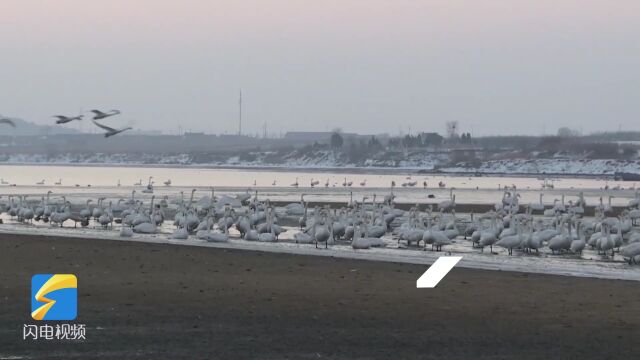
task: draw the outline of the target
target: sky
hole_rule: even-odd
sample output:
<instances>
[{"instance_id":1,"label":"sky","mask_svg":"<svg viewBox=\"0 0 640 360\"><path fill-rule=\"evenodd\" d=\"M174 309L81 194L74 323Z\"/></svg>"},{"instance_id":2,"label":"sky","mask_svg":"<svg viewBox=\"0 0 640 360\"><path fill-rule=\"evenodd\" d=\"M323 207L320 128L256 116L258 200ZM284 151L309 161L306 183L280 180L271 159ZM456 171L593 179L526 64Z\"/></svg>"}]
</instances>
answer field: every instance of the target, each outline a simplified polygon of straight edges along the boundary
<instances>
[{"instance_id":1,"label":"sky","mask_svg":"<svg viewBox=\"0 0 640 360\"><path fill-rule=\"evenodd\" d=\"M243 91L243 134L269 133L274 135L290 131L328 131L338 127L347 132L395 134L424 131L444 132L446 121L458 121L461 130L480 135L509 134L554 134L561 125L585 132L640 129L640 0L410 0L312 0L192 0L170 1L144 0L1 0L0 9L0 114L43 124L53 124L52 114L74 114L92 109L119 109L123 113L104 122L115 127L131 125L138 129L176 133L180 130L235 134L238 130L238 96ZM87 120L73 126L87 130L93 127Z\"/></svg>"}]
</instances>

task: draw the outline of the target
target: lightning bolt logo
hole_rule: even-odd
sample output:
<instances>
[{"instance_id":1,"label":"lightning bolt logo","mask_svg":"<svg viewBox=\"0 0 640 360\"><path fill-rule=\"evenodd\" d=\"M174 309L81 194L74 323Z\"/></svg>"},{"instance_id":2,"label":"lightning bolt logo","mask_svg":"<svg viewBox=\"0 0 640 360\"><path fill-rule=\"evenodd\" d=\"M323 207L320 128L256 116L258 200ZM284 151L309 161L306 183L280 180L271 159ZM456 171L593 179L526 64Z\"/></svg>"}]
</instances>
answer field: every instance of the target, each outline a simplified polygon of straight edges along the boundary
<instances>
[{"instance_id":1,"label":"lightning bolt logo","mask_svg":"<svg viewBox=\"0 0 640 360\"><path fill-rule=\"evenodd\" d=\"M32 318L36 320L71 320L75 319L77 310L77 280L76 276L71 274L37 274L32 279ZM64 301L59 299L55 301L52 296L46 297L51 293L64 289L76 289L72 296L63 297ZM47 316L57 303L56 315L52 316ZM38 284L42 284L38 288Z\"/></svg>"}]
</instances>

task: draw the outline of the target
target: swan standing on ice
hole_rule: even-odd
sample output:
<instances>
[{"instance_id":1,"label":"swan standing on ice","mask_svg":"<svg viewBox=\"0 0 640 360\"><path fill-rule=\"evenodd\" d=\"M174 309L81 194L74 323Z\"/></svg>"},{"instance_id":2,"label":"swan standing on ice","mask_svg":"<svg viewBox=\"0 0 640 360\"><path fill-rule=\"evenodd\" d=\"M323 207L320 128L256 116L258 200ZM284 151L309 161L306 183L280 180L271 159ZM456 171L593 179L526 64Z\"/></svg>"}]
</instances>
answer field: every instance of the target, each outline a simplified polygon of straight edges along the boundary
<instances>
[{"instance_id":1,"label":"swan standing on ice","mask_svg":"<svg viewBox=\"0 0 640 360\"><path fill-rule=\"evenodd\" d=\"M578 239L572 241L570 247L571 252L575 253L573 254L581 255L584 248L585 248L586 244L586 240L584 236L584 230L581 223L578 223L577 228L578 235Z\"/></svg>"},{"instance_id":2,"label":"swan standing on ice","mask_svg":"<svg viewBox=\"0 0 640 360\"><path fill-rule=\"evenodd\" d=\"M434 246L436 251L440 251L442 250L442 246L451 244L452 240L442 231L436 231L431 234L433 234L432 249L433 250Z\"/></svg>"},{"instance_id":3,"label":"swan standing on ice","mask_svg":"<svg viewBox=\"0 0 640 360\"><path fill-rule=\"evenodd\" d=\"M113 215L112 202L109 202L109 205L107 209L99 216L98 221L102 226L103 228L107 228L110 223L112 228L113 228L113 219L114 219Z\"/></svg>"},{"instance_id":4,"label":"swan standing on ice","mask_svg":"<svg viewBox=\"0 0 640 360\"><path fill-rule=\"evenodd\" d=\"M106 199L103 197L99 197L96 206L93 208L92 212L92 216L97 222L98 218L103 214L102 201Z\"/></svg>"},{"instance_id":5,"label":"swan standing on ice","mask_svg":"<svg viewBox=\"0 0 640 360\"><path fill-rule=\"evenodd\" d=\"M86 206L84 209L80 210L80 216L86 218L90 218L92 214L92 212L90 208L90 203L93 201L90 199L89 198L86 202Z\"/></svg>"},{"instance_id":6,"label":"swan standing on ice","mask_svg":"<svg viewBox=\"0 0 640 360\"><path fill-rule=\"evenodd\" d=\"M612 198L614 198L614 196L610 195L608 197L608 203L603 206L603 213L607 214L612 212L613 211L612 202Z\"/></svg>"},{"instance_id":7,"label":"swan standing on ice","mask_svg":"<svg viewBox=\"0 0 640 360\"><path fill-rule=\"evenodd\" d=\"M497 235L500 230L497 226L497 220L494 215L492 218L491 229L480 232L480 238L478 242L481 248L482 253L485 246L490 246L490 252L493 253L492 247L498 240Z\"/></svg>"},{"instance_id":8,"label":"swan standing on ice","mask_svg":"<svg viewBox=\"0 0 640 360\"><path fill-rule=\"evenodd\" d=\"M331 227L330 222L327 222L326 215L323 215L322 222L322 226L320 223L317 208L314 212L314 223L312 226L312 235L315 241L315 247L318 248L318 243L325 243L325 248L329 247L328 246L328 241L331 236L331 232L333 232L329 229L330 225Z\"/></svg>"},{"instance_id":9,"label":"swan standing on ice","mask_svg":"<svg viewBox=\"0 0 640 360\"><path fill-rule=\"evenodd\" d=\"M133 219L132 223L134 232L139 233L151 234L157 232L157 225L155 221L156 217L155 216L154 205L155 195L151 197L150 207L148 215L139 214Z\"/></svg>"},{"instance_id":10,"label":"swan standing on ice","mask_svg":"<svg viewBox=\"0 0 640 360\"><path fill-rule=\"evenodd\" d=\"M45 200L44 196L42 196L40 205L37 206L34 212L34 216L36 221L38 221L43 217L45 205Z\"/></svg>"},{"instance_id":11,"label":"swan standing on ice","mask_svg":"<svg viewBox=\"0 0 640 360\"><path fill-rule=\"evenodd\" d=\"M509 255L513 255L513 249L520 247L523 241L523 236L521 230L520 225L517 221L514 226L515 226L516 230L515 234L502 237L502 238L495 243L496 245L507 249Z\"/></svg>"},{"instance_id":12,"label":"swan standing on ice","mask_svg":"<svg viewBox=\"0 0 640 360\"><path fill-rule=\"evenodd\" d=\"M71 215L70 210L70 204L63 196L63 202L64 204L62 208L62 211L53 211L50 217L51 225L57 224L61 227L63 227L63 223L70 218Z\"/></svg>"},{"instance_id":13,"label":"swan standing on ice","mask_svg":"<svg viewBox=\"0 0 640 360\"><path fill-rule=\"evenodd\" d=\"M565 232L564 230L559 234L550 239L548 245L554 255L557 251L559 253L565 251L570 250L571 244L573 240L572 235L572 223L569 221L567 221L567 231Z\"/></svg>"},{"instance_id":14,"label":"swan standing on ice","mask_svg":"<svg viewBox=\"0 0 640 360\"><path fill-rule=\"evenodd\" d=\"M545 207L543 203L543 194L542 192L539 196L539 203L533 203L529 204L529 208L533 211L543 212L545 209Z\"/></svg>"},{"instance_id":15,"label":"swan standing on ice","mask_svg":"<svg viewBox=\"0 0 640 360\"><path fill-rule=\"evenodd\" d=\"M304 200L304 194L302 194L301 197L301 204L303 208L303 213L298 222L301 230L302 229L305 228L307 224L307 218L308 208L307 204Z\"/></svg>"},{"instance_id":16,"label":"swan standing on ice","mask_svg":"<svg viewBox=\"0 0 640 360\"><path fill-rule=\"evenodd\" d=\"M260 233L258 239L259 241L264 242L275 242L277 241L277 237L275 233L275 227L273 223L273 214L272 216L273 209L271 208L267 208L266 211L267 222L268 232Z\"/></svg>"},{"instance_id":17,"label":"swan standing on ice","mask_svg":"<svg viewBox=\"0 0 640 360\"><path fill-rule=\"evenodd\" d=\"M604 235L599 238L596 245L597 249L602 252L602 254L606 256L608 250L611 250L611 256L613 257L614 255L615 241L610 235L609 225L603 222L602 227Z\"/></svg>"},{"instance_id":18,"label":"swan standing on ice","mask_svg":"<svg viewBox=\"0 0 640 360\"><path fill-rule=\"evenodd\" d=\"M146 188L141 191L144 193L153 193L153 182L154 184L153 180L152 182L153 176L150 176Z\"/></svg>"},{"instance_id":19,"label":"swan standing on ice","mask_svg":"<svg viewBox=\"0 0 640 360\"><path fill-rule=\"evenodd\" d=\"M438 204L438 208L440 212L444 212L455 209L455 204L456 206L455 199L455 194L453 194L453 192L454 188L450 188L450 199L448 200L443 201Z\"/></svg>"}]
</instances>

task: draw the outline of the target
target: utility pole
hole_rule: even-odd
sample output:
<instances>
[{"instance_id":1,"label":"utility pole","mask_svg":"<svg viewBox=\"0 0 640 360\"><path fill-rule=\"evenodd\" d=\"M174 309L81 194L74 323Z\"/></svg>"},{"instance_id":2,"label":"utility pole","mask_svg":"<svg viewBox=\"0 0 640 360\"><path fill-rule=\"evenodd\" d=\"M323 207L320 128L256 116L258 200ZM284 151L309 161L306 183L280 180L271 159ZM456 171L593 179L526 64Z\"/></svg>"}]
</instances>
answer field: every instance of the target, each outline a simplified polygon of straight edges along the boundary
<instances>
[{"instance_id":1,"label":"utility pole","mask_svg":"<svg viewBox=\"0 0 640 360\"><path fill-rule=\"evenodd\" d=\"M242 134L242 92L240 88L239 103L239 126L238 135L241 136Z\"/></svg>"}]
</instances>

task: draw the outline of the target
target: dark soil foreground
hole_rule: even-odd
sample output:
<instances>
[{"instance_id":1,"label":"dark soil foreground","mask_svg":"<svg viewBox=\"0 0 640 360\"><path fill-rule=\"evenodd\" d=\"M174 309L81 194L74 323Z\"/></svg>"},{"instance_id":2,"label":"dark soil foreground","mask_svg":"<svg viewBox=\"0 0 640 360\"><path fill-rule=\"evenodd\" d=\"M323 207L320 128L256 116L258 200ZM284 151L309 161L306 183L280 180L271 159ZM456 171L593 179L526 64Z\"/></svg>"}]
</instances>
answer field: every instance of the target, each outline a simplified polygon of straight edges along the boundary
<instances>
[{"instance_id":1,"label":"dark soil foreground","mask_svg":"<svg viewBox=\"0 0 640 360\"><path fill-rule=\"evenodd\" d=\"M640 359L640 282L619 281L462 269L455 269L434 289L415 289L416 279L426 270L423 266L204 248L56 237L0 235L0 358L80 358L122 359L135 358L170 359L178 358L257 359L406 359L429 358L456 359L504 358L519 359ZM72 341L22 340L22 325L37 323L30 318L30 278L35 273L72 273L77 275L79 286L79 314L77 322L87 325L87 339L82 342Z\"/></svg>"}]
</instances>

